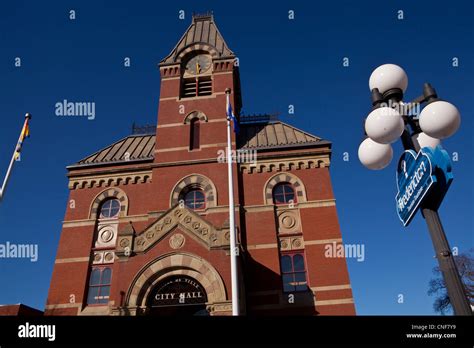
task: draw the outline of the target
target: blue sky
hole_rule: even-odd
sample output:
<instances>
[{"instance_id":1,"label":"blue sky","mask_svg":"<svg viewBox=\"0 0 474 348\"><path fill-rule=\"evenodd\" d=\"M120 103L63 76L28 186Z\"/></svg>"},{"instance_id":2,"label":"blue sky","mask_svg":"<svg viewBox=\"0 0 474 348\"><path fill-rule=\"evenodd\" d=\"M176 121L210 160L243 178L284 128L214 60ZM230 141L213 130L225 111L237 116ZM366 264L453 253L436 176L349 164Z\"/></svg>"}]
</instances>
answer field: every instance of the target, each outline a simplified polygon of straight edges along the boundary
<instances>
[{"instance_id":1,"label":"blue sky","mask_svg":"<svg viewBox=\"0 0 474 348\"><path fill-rule=\"evenodd\" d=\"M452 1L443 5L430 1L377 1L273 2L238 1L231 5L216 1L152 3L147 1L117 1L107 4L102 1L63 1L49 2L17 1L0 3L0 175L2 180L18 136L25 112L32 112L31 136L24 145L21 162L16 164L6 195L0 206L0 243L34 243L39 245L39 259L35 264L25 259L0 259L0 303L23 303L38 308L44 308L68 194L65 166L130 133L132 123L153 124L156 120L160 81L156 64L167 55L190 23L192 13L213 10L217 24L227 43L240 59L244 114L278 112L282 120L333 142L332 177L343 238L346 243L365 244L365 261L349 259L348 265L358 314L432 314L433 298L427 296L428 283L436 260L424 220L418 215L408 228L403 228L397 217L395 207L395 168L403 147L398 141L394 146L394 159L387 169L377 172L366 170L357 160L357 149L363 135L363 120L370 110L369 75L374 68L383 63L400 64L409 76L407 102L421 94L422 82L431 82L442 98L456 104L462 115L461 130L442 144L450 154L456 152L460 160L454 163L455 179L440 209L440 213L450 244L463 252L473 246L473 116L470 104L473 100L473 3ZM96 102L95 120L55 116L54 104L63 100ZM131 57L131 67L123 67L124 57ZM288 20L288 10L295 10L295 20ZM288 105L295 105L295 115L288 115ZM69 20L70 9L76 10L76 20ZM453 56L459 58L459 67L452 67ZM178 19L179 10L185 10L186 19ZM342 67L343 57L349 58L349 67ZM397 19L397 10L403 10L404 20ZM15 67L15 57L21 57L21 67ZM399 293L404 296L404 303L397 303ZM349 153L349 161L342 160L345 152Z\"/></svg>"}]
</instances>

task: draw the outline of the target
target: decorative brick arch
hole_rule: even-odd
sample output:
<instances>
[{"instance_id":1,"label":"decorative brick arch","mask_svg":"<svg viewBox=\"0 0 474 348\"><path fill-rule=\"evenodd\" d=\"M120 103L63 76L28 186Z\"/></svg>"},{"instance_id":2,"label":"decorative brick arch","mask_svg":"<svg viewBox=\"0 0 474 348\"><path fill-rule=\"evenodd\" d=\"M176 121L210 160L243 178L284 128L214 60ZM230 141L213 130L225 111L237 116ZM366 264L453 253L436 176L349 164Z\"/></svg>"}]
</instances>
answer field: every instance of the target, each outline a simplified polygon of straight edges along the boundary
<instances>
[{"instance_id":1,"label":"decorative brick arch","mask_svg":"<svg viewBox=\"0 0 474 348\"><path fill-rule=\"evenodd\" d=\"M125 306L131 308L137 308L145 309L148 296L155 284L168 277L174 275L186 275L194 279L200 283L205 290L209 304L226 301L227 297L225 287L222 279L218 272L209 262L198 256L188 253L172 253L163 255L144 266L137 274L133 280L126 295Z\"/></svg>"},{"instance_id":2,"label":"decorative brick arch","mask_svg":"<svg viewBox=\"0 0 474 348\"><path fill-rule=\"evenodd\" d=\"M184 118L183 123L185 124L189 124L194 118L198 118L200 122L207 122L208 120L207 116L201 111L197 110L191 112Z\"/></svg>"},{"instance_id":3,"label":"decorative brick arch","mask_svg":"<svg viewBox=\"0 0 474 348\"><path fill-rule=\"evenodd\" d=\"M97 219L98 210L100 206L103 201L109 198L114 198L118 199L121 205L119 216L120 217L126 216L128 212L128 204L129 206L128 198L124 191L118 188L111 188L103 191L96 196L92 202L90 210L89 219Z\"/></svg>"},{"instance_id":4,"label":"decorative brick arch","mask_svg":"<svg viewBox=\"0 0 474 348\"><path fill-rule=\"evenodd\" d=\"M193 52L199 51L203 51L211 55L213 59L219 58L219 53L215 47L203 42L196 42L198 43L193 43L185 47L180 51L178 52L174 61L176 62L180 62L189 54Z\"/></svg>"},{"instance_id":5,"label":"decorative brick arch","mask_svg":"<svg viewBox=\"0 0 474 348\"><path fill-rule=\"evenodd\" d=\"M288 173L284 172L276 175L270 178L266 183L264 187L264 200L265 204L273 204L273 189L277 184L282 183L289 183L293 185L297 198L297 202L306 202L307 200L306 195L306 191L302 181L298 177L293 174Z\"/></svg>"},{"instance_id":6,"label":"decorative brick arch","mask_svg":"<svg viewBox=\"0 0 474 348\"><path fill-rule=\"evenodd\" d=\"M171 193L170 200L170 207L172 207L179 203L179 197L184 188L190 187L199 188L204 192L206 199L206 207L217 207L217 191L215 186L211 180L205 176L198 174L192 174L185 177L178 182L173 189Z\"/></svg>"}]
</instances>

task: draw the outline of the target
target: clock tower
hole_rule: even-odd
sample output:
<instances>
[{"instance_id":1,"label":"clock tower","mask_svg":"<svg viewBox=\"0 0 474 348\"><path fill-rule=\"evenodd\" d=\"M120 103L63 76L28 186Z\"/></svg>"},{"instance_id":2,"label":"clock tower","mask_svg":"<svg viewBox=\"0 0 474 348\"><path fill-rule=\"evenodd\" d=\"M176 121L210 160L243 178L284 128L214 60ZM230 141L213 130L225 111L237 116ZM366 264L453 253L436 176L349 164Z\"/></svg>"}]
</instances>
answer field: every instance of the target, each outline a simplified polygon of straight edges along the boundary
<instances>
[{"instance_id":1,"label":"clock tower","mask_svg":"<svg viewBox=\"0 0 474 348\"><path fill-rule=\"evenodd\" d=\"M225 88L232 88L231 101L237 116L240 112L241 102L238 67L235 63L236 56L228 47L214 22L212 15L195 15L191 25L168 56L160 62L161 84L158 119L155 163L164 163L182 161L193 161L216 157L216 152L226 146L226 101Z\"/></svg>"}]
</instances>

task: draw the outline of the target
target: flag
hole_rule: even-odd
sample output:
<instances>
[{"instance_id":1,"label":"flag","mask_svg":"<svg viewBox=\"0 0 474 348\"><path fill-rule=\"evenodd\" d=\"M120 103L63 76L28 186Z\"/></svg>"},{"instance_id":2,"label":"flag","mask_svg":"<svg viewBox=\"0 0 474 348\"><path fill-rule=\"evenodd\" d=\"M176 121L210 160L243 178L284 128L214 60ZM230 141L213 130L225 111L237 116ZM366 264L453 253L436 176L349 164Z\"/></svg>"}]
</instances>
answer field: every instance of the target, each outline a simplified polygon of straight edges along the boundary
<instances>
[{"instance_id":1,"label":"flag","mask_svg":"<svg viewBox=\"0 0 474 348\"><path fill-rule=\"evenodd\" d=\"M29 137L29 118L27 118L21 132L20 137L17 144L14 155L14 159L17 160L19 158L23 142L26 137Z\"/></svg>"},{"instance_id":2,"label":"flag","mask_svg":"<svg viewBox=\"0 0 474 348\"><path fill-rule=\"evenodd\" d=\"M238 134L239 132L239 124L237 119L233 113L232 106L231 106L229 94L227 96L227 112L226 110L227 115L227 119L232 120L234 128L233 128L235 133Z\"/></svg>"}]
</instances>

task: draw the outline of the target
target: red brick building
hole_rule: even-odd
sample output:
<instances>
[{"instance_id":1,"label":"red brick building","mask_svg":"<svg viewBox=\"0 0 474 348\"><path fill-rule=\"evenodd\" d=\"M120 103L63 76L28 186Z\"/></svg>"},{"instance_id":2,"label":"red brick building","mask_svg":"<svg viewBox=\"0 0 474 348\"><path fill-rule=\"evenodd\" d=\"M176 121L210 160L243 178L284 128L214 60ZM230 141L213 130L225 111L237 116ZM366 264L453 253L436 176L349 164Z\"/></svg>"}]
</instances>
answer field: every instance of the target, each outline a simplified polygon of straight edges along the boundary
<instances>
[{"instance_id":1,"label":"red brick building","mask_svg":"<svg viewBox=\"0 0 474 348\"><path fill-rule=\"evenodd\" d=\"M329 173L331 143L282 122L263 117L238 116L242 105L238 68L235 57L218 30L211 16L194 16L191 25L171 52L159 65L161 76L158 122L152 133L133 134L89 156L68 168L70 194L45 311L46 315L174 315L178 314L229 315L231 311L227 165L220 160L226 145L226 88L232 88L231 100L235 113L240 119L240 133L232 135L232 146L240 159L233 164L242 312L249 314L312 315L323 314L356 314L345 258L325 258L324 245L342 242Z\"/></svg>"}]
</instances>

